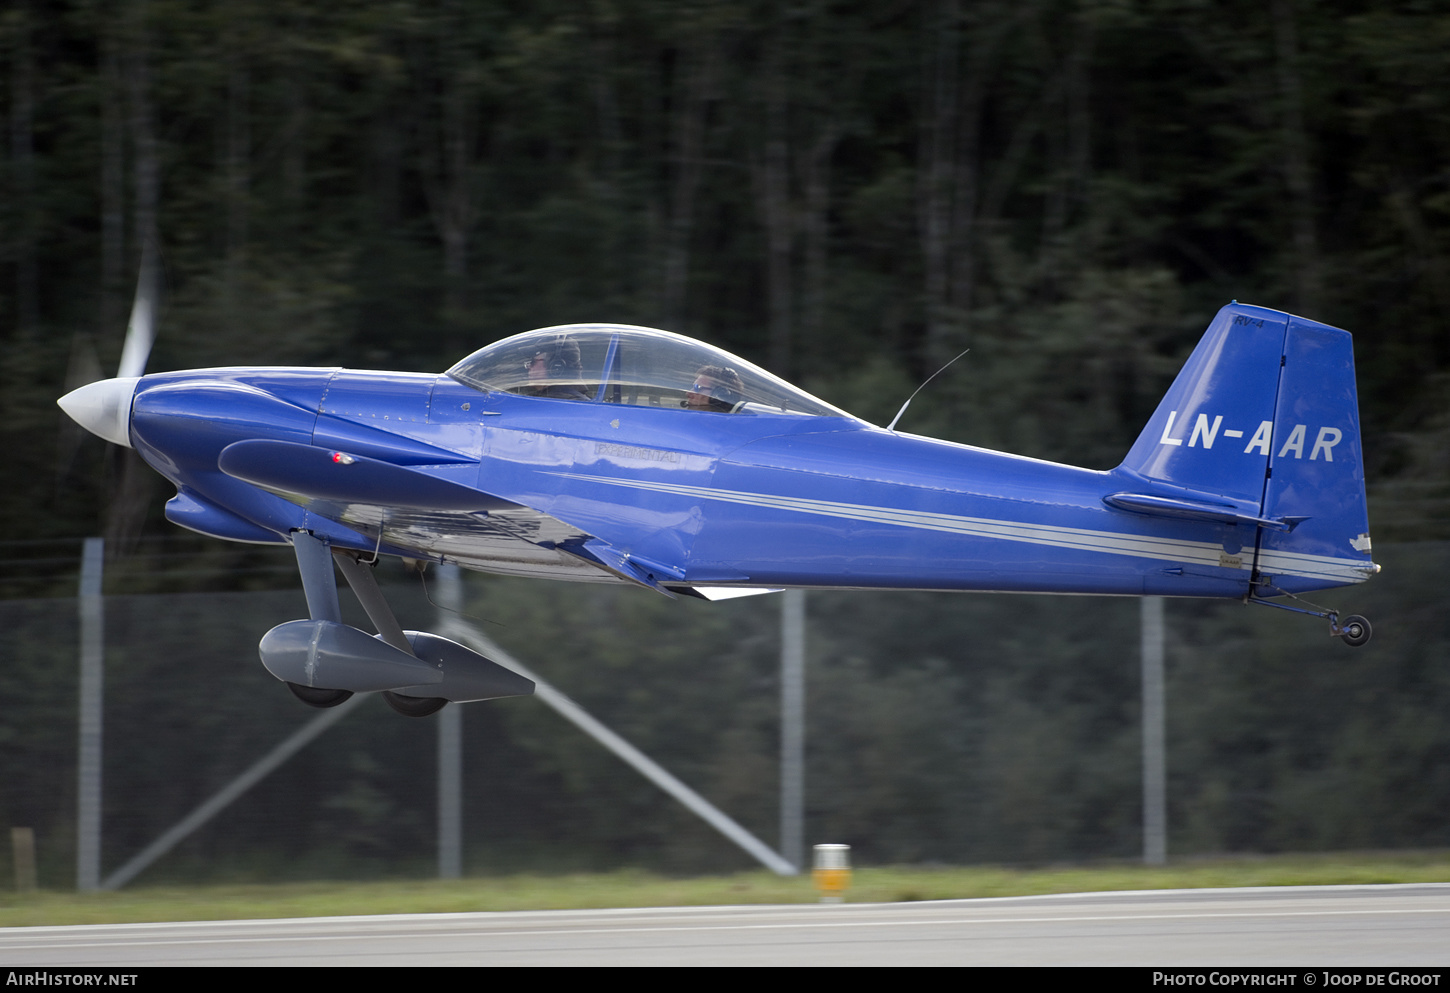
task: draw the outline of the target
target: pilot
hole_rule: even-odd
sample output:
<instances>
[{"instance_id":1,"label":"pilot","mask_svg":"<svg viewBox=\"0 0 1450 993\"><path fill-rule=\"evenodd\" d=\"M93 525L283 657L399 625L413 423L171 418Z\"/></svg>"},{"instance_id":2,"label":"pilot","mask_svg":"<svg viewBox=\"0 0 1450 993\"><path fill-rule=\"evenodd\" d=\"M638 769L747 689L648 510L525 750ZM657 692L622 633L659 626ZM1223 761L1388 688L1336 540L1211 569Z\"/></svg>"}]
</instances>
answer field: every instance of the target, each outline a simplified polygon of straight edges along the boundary
<instances>
[{"instance_id":1,"label":"pilot","mask_svg":"<svg viewBox=\"0 0 1450 993\"><path fill-rule=\"evenodd\" d=\"M538 348L526 364L528 379L533 385L529 391L534 395L561 399L590 400L591 396L582 389L578 381L582 379L582 367L581 354L577 342L567 335L558 335Z\"/></svg>"},{"instance_id":2,"label":"pilot","mask_svg":"<svg viewBox=\"0 0 1450 993\"><path fill-rule=\"evenodd\" d=\"M683 404L687 409L730 412L743 400L743 381L735 370L726 366L706 365L699 370Z\"/></svg>"}]
</instances>

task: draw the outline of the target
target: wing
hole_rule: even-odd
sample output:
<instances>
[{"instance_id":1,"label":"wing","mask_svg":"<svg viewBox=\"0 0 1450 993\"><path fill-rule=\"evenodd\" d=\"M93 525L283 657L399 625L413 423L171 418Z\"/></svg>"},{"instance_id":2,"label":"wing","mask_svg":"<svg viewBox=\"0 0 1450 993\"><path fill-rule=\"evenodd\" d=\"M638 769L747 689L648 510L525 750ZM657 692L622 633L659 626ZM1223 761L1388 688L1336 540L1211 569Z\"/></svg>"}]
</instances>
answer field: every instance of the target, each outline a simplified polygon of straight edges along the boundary
<instances>
[{"instance_id":1,"label":"wing","mask_svg":"<svg viewBox=\"0 0 1450 993\"><path fill-rule=\"evenodd\" d=\"M319 516L357 530L393 553L445 558L471 568L500 573L580 581L627 581L669 594L654 578L678 580L677 570L640 568L630 557L590 533L531 507L417 469L308 444L252 439L231 444L222 451L218 463L223 473L279 495Z\"/></svg>"}]
</instances>

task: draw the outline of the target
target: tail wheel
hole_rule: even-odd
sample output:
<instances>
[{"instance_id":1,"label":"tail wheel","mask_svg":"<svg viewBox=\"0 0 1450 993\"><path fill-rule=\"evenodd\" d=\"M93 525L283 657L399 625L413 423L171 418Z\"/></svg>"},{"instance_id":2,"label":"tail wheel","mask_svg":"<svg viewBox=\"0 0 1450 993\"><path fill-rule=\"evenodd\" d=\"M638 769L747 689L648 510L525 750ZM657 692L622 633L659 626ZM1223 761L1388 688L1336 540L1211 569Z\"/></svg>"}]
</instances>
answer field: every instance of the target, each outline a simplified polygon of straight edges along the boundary
<instances>
[{"instance_id":1,"label":"tail wheel","mask_svg":"<svg viewBox=\"0 0 1450 993\"><path fill-rule=\"evenodd\" d=\"M1371 626L1367 619L1358 615L1351 615L1345 619L1341 625L1341 638L1345 644L1354 647L1362 646L1370 641L1372 634Z\"/></svg>"},{"instance_id":2,"label":"tail wheel","mask_svg":"<svg viewBox=\"0 0 1450 993\"><path fill-rule=\"evenodd\" d=\"M286 681L286 685L297 698L309 706L323 709L337 706L345 702L353 696L353 692L347 690L310 687Z\"/></svg>"},{"instance_id":3,"label":"tail wheel","mask_svg":"<svg viewBox=\"0 0 1450 993\"><path fill-rule=\"evenodd\" d=\"M418 718L430 716L443 708L450 701L440 698L421 698L406 696L383 690L382 695L387 704L396 712L404 716Z\"/></svg>"}]
</instances>

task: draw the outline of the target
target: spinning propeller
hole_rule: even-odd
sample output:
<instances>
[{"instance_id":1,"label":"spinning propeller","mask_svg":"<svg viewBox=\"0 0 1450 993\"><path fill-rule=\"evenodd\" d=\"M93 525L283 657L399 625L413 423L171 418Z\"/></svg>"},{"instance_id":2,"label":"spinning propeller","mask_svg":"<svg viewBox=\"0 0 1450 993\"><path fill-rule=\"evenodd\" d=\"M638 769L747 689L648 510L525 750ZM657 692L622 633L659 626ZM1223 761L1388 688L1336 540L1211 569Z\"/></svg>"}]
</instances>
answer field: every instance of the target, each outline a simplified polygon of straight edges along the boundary
<instances>
[{"instance_id":1,"label":"spinning propeller","mask_svg":"<svg viewBox=\"0 0 1450 993\"><path fill-rule=\"evenodd\" d=\"M125 449L115 476L118 480L107 517L106 534L110 548L131 546L138 534L154 488L154 477L131 447L129 436L129 415L136 384L144 372L154 340L159 288L159 274L156 249L150 240L143 245L140 272L116 378L98 379L99 365L90 349L73 358L69 375L82 384L59 399L58 404L73 421L92 433Z\"/></svg>"}]
</instances>

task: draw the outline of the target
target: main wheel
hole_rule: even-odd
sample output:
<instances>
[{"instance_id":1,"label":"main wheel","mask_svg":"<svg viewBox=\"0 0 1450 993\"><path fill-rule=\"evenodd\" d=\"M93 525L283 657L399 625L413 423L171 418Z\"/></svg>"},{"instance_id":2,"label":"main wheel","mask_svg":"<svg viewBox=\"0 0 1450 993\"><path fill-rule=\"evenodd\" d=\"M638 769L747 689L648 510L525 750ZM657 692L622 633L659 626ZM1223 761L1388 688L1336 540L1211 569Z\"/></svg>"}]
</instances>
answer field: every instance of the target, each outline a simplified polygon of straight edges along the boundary
<instances>
[{"instance_id":1,"label":"main wheel","mask_svg":"<svg viewBox=\"0 0 1450 993\"><path fill-rule=\"evenodd\" d=\"M1342 633L1340 636L1346 645L1353 647L1360 647L1370 641L1372 633L1371 625L1366 618L1358 615L1351 615L1345 619L1341 626Z\"/></svg>"},{"instance_id":2,"label":"main wheel","mask_svg":"<svg viewBox=\"0 0 1450 993\"><path fill-rule=\"evenodd\" d=\"M383 691L382 695L387 704L396 712L404 716L420 718L430 716L443 708L450 701L440 698L419 698L401 695L388 691Z\"/></svg>"},{"instance_id":3,"label":"main wheel","mask_svg":"<svg viewBox=\"0 0 1450 993\"><path fill-rule=\"evenodd\" d=\"M345 702L353 696L353 692L345 690L309 687L291 682L286 682L287 686L296 697L304 703L310 706L323 709L337 706Z\"/></svg>"}]
</instances>

